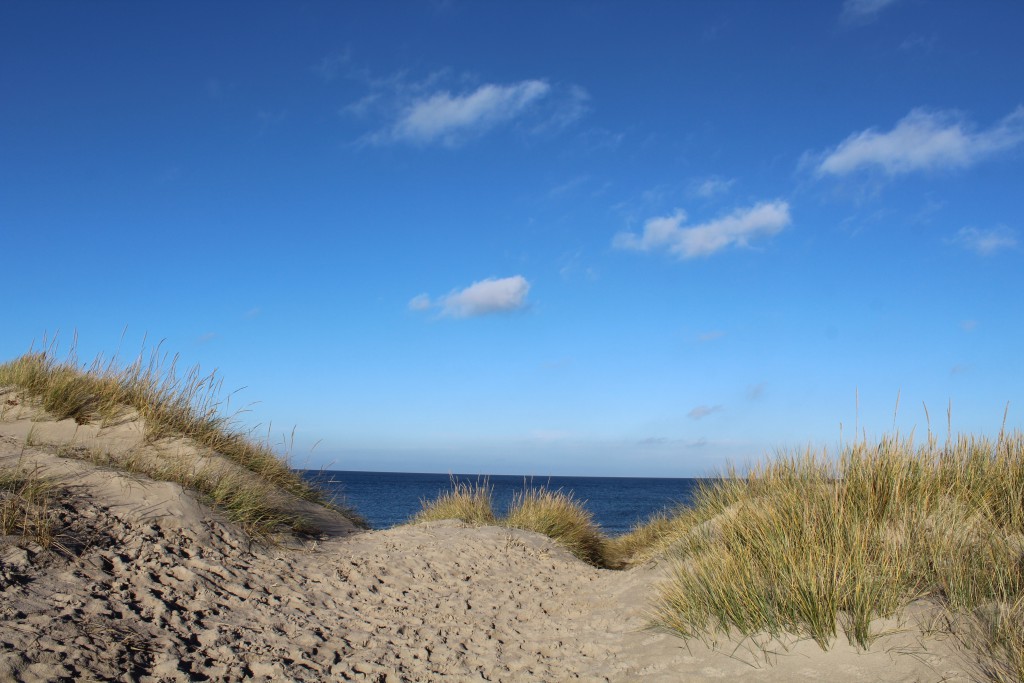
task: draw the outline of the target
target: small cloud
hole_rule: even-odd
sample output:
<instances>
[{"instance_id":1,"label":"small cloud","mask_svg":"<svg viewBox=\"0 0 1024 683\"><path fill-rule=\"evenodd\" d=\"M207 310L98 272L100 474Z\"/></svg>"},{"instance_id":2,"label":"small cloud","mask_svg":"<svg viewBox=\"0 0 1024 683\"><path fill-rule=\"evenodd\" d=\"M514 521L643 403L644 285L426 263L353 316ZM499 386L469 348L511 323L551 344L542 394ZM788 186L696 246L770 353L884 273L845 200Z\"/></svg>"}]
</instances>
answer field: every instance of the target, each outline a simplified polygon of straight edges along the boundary
<instances>
[{"instance_id":1,"label":"small cloud","mask_svg":"<svg viewBox=\"0 0 1024 683\"><path fill-rule=\"evenodd\" d=\"M207 332L198 337L197 342L200 344L204 344L210 342L218 336L217 333L211 332Z\"/></svg>"},{"instance_id":2,"label":"small cloud","mask_svg":"<svg viewBox=\"0 0 1024 683\"><path fill-rule=\"evenodd\" d=\"M498 279L490 278L476 282L461 290L454 291L435 301L426 294L421 294L411 299L408 305L410 310L422 311L431 308L439 308L442 317L464 318L475 317L492 313L509 312L525 308L530 285L522 275L516 275L511 277Z\"/></svg>"},{"instance_id":3,"label":"small cloud","mask_svg":"<svg viewBox=\"0 0 1024 683\"><path fill-rule=\"evenodd\" d=\"M954 112L932 112L922 109L913 110L890 131L881 133L872 128L849 136L833 150L827 153L817 168L818 175L845 175L866 168L878 167L891 176L913 172L968 167L987 157L1016 146L1024 140L1024 106L1020 106L987 130L976 132Z\"/></svg>"},{"instance_id":4,"label":"small cloud","mask_svg":"<svg viewBox=\"0 0 1024 683\"><path fill-rule=\"evenodd\" d=\"M420 311L429 309L433 305L429 296L425 293L416 296L411 299L408 304L408 309L415 311Z\"/></svg>"},{"instance_id":5,"label":"small cloud","mask_svg":"<svg viewBox=\"0 0 1024 683\"><path fill-rule=\"evenodd\" d=\"M704 447L708 445L707 439L702 437L686 444L686 448L700 448Z\"/></svg>"},{"instance_id":6,"label":"small cloud","mask_svg":"<svg viewBox=\"0 0 1024 683\"><path fill-rule=\"evenodd\" d=\"M960 323L961 329L968 332L972 331L978 326L978 320L965 320Z\"/></svg>"},{"instance_id":7,"label":"small cloud","mask_svg":"<svg viewBox=\"0 0 1024 683\"><path fill-rule=\"evenodd\" d=\"M898 0L846 0L843 4L841 18L844 22L851 23L866 23L874 20L881 11L894 3Z\"/></svg>"},{"instance_id":8,"label":"small cloud","mask_svg":"<svg viewBox=\"0 0 1024 683\"><path fill-rule=\"evenodd\" d=\"M613 246L620 249L647 251L663 248L682 259L708 256L730 246L746 247L753 238L763 235L772 236L783 230L791 221L788 203L781 201L759 203L751 208L739 209L724 217L690 227L683 227L687 217L684 211L678 210L671 216L653 218L646 221L642 235L631 232L623 232L616 235L613 241Z\"/></svg>"},{"instance_id":9,"label":"small cloud","mask_svg":"<svg viewBox=\"0 0 1024 683\"><path fill-rule=\"evenodd\" d=\"M243 313L243 318L250 319L258 317L262 313L262 309L259 307L254 307Z\"/></svg>"},{"instance_id":10,"label":"small cloud","mask_svg":"<svg viewBox=\"0 0 1024 683\"><path fill-rule=\"evenodd\" d=\"M534 102L548 94L551 88L546 82L538 80L528 80L508 85L484 84L468 94L454 95L447 91L438 92L416 100L406 108L391 129L388 137L392 140L426 144L440 140L447 144L454 144L466 136L484 132L523 113Z\"/></svg>"},{"instance_id":11,"label":"small cloud","mask_svg":"<svg viewBox=\"0 0 1024 683\"><path fill-rule=\"evenodd\" d=\"M711 176L699 182L692 183L690 187L690 194L696 197L707 199L726 193L735 183L735 179L725 179L718 176Z\"/></svg>"},{"instance_id":12,"label":"small cloud","mask_svg":"<svg viewBox=\"0 0 1024 683\"><path fill-rule=\"evenodd\" d=\"M637 441L638 445L647 446L657 446L664 445L669 443L669 439L666 437L648 437Z\"/></svg>"},{"instance_id":13,"label":"small cloud","mask_svg":"<svg viewBox=\"0 0 1024 683\"><path fill-rule=\"evenodd\" d=\"M699 420L712 414L723 411L724 407L720 405L709 406L701 405L692 409L688 414L689 417L695 420Z\"/></svg>"},{"instance_id":14,"label":"small cloud","mask_svg":"<svg viewBox=\"0 0 1024 683\"><path fill-rule=\"evenodd\" d=\"M697 337L697 341L704 343L714 341L723 338L726 334L725 332L716 330L717 331L711 331L699 334Z\"/></svg>"},{"instance_id":15,"label":"small cloud","mask_svg":"<svg viewBox=\"0 0 1024 683\"><path fill-rule=\"evenodd\" d=\"M748 388L747 395L748 400L755 401L761 399L764 395L767 385L766 383L762 382Z\"/></svg>"},{"instance_id":16,"label":"small cloud","mask_svg":"<svg viewBox=\"0 0 1024 683\"><path fill-rule=\"evenodd\" d=\"M983 256L988 256L1002 250L1014 248L1019 244L1015 233L1005 226L999 226L990 230L984 230L972 227L961 228L953 238L946 242L965 248Z\"/></svg>"},{"instance_id":17,"label":"small cloud","mask_svg":"<svg viewBox=\"0 0 1024 683\"><path fill-rule=\"evenodd\" d=\"M965 364L957 364L951 368L950 373L951 376L954 376L970 372L972 370L972 366Z\"/></svg>"}]
</instances>

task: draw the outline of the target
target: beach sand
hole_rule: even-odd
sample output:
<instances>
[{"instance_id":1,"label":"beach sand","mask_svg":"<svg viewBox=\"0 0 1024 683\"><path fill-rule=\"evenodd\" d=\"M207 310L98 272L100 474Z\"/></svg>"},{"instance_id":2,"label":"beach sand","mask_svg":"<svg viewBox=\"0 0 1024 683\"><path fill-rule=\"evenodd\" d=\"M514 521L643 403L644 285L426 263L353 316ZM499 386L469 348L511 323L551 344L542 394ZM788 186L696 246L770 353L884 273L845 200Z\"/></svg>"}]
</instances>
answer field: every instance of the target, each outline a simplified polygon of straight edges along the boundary
<instances>
[{"instance_id":1,"label":"beach sand","mask_svg":"<svg viewBox=\"0 0 1024 683\"><path fill-rule=\"evenodd\" d=\"M233 681L237 680L358 681L799 681L974 681L969 663L943 633L923 634L918 622L927 620L927 606L910 609L903 620L878 625L890 631L865 652L849 645L842 635L828 652L809 640L764 641L768 654L751 639L723 639L716 647L648 629L647 609L666 568L665 561L623 571L599 570L578 560L549 538L530 532L493 527L470 528L453 520L365 533L335 513L317 513L328 533L318 540L279 539L278 545L258 544L183 488L64 456L86 447L137 453L147 449L138 423L129 419L108 429L53 421L29 405L18 405L0 418L0 465L20 464L53 478L61 493L53 502L61 518L63 551L49 551L0 536L0 680ZM173 442L161 448L192 448L185 442Z\"/></svg>"}]
</instances>

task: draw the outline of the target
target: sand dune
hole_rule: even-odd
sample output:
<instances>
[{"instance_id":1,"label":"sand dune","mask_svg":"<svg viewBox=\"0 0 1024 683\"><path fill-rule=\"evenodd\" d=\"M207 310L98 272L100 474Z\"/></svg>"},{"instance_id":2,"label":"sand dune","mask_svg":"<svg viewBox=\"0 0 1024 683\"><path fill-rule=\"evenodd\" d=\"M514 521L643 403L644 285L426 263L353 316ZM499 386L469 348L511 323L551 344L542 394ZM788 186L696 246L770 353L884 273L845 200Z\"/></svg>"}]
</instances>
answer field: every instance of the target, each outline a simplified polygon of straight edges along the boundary
<instances>
[{"instance_id":1,"label":"sand dune","mask_svg":"<svg viewBox=\"0 0 1024 683\"><path fill-rule=\"evenodd\" d=\"M932 681L971 680L968 665L942 635L926 636L910 617L863 653L841 640L827 653L809 640L763 643L770 655L752 641L725 641L715 647L647 629L646 608L664 568L656 563L626 571L601 570L582 563L545 536L497 527L469 528L457 522L442 522L364 533L333 513L320 513L329 530L321 539L260 545L180 486L108 469L57 454L74 455L68 447L145 449L138 426L130 422L106 429L52 421L28 408L6 413L0 424L0 465L22 464L54 478L62 494L56 499L65 550L58 552L0 537L0 680L233 681L237 680L494 681L678 681L729 680Z\"/></svg>"}]
</instances>

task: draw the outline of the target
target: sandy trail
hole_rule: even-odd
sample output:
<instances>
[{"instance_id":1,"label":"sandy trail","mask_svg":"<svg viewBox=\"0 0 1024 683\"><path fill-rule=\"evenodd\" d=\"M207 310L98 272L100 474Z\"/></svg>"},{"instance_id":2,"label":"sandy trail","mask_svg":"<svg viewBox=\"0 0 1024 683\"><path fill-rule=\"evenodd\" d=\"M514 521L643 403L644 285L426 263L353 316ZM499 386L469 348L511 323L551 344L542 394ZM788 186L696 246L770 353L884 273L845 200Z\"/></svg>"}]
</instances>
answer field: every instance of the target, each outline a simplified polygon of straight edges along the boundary
<instances>
[{"instance_id":1,"label":"sandy trail","mask_svg":"<svg viewBox=\"0 0 1024 683\"><path fill-rule=\"evenodd\" d=\"M0 680L233 681L237 680L498 681L657 681L750 680L916 681L971 680L964 663L941 637L924 638L914 626L880 639L864 654L840 641L827 653L810 641L793 642L766 663L751 644L724 643L719 649L646 629L645 609L664 568L655 565L623 572L596 569L577 560L550 539L528 532L445 522L366 533L337 532L333 538L293 547L253 545L240 531L175 484L148 481L59 456L53 443L26 447L22 427L0 422L0 460L36 466L58 478L64 492L58 502L69 552L63 555L16 547L11 539L0 539Z\"/></svg>"}]
</instances>

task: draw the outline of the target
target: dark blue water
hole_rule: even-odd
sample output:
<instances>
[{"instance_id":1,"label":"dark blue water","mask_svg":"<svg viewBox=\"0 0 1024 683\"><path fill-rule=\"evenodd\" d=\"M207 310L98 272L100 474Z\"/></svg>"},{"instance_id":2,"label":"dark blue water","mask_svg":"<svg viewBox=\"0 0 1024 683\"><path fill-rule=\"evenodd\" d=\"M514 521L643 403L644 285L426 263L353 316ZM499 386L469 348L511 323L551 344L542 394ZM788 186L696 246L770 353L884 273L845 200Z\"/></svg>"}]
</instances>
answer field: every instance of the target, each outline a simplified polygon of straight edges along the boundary
<instances>
[{"instance_id":1,"label":"dark blue water","mask_svg":"<svg viewBox=\"0 0 1024 683\"><path fill-rule=\"evenodd\" d=\"M576 500L582 502L606 534L615 535L626 532L635 524L646 520L655 513L681 505L689 505L700 479L670 478L557 477L526 479L513 475L491 475L487 481L492 488L495 511L500 515L507 510L514 493L523 489L524 485L572 492ZM445 474L387 473L340 471L306 471L302 473L354 508L377 530L406 522L420 509L422 499L430 500L451 489L451 476ZM462 482L475 483L483 479L475 475L454 475Z\"/></svg>"}]
</instances>

